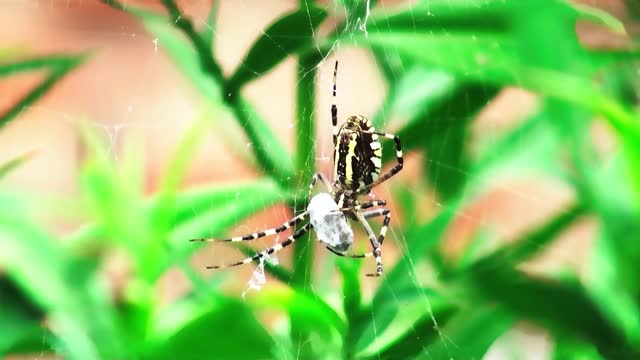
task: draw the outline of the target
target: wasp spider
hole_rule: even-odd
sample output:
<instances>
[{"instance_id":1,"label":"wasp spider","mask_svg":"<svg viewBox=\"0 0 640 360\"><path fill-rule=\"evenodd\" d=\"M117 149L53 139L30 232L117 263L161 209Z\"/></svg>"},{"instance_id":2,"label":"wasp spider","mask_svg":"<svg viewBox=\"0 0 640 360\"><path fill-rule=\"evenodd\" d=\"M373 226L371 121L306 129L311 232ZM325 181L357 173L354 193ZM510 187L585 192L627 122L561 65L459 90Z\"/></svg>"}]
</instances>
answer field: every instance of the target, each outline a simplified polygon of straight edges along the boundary
<instances>
[{"instance_id":1,"label":"wasp spider","mask_svg":"<svg viewBox=\"0 0 640 360\"><path fill-rule=\"evenodd\" d=\"M309 221L284 241L241 261L225 265L208 266L207 268L214 269L241 265L264 258L290 245L314 227L319 240L335 255L357 258L374 257L376 262L376 272L366 276L380 276L383 272L381 249L390 219L390 212L384 200L371 201L360 203L357 197L367 194L376 186L389 179L403 168L403 157L400 139L395 135L376 131L369 120L361 115L351 116L338 129L338 117L336 103L336 81L338 65L336 60L333 77L333 103L331 107L331 116L333 131L334 159L334 179L332 183L321 173L317 173L312 177L309 187L309 197L318 179L326 186L328 193L320 193L312 198L306 210L278 227L242 236L219 240L209 238L195 239L191 241L218 241L227 242L248 241L280 233L298 224L309 216ZM372 251L364 254L348 254L353 242L353 234L347 222L347 218L361 223L366 231L372 247ZM382 147L380 141L381 137L393 140L395 144L397 164L387 172L381 175L381 165ZM377 237L369 225L367 219L384 215L383 225Z\"/></svg>"}]
</instances>

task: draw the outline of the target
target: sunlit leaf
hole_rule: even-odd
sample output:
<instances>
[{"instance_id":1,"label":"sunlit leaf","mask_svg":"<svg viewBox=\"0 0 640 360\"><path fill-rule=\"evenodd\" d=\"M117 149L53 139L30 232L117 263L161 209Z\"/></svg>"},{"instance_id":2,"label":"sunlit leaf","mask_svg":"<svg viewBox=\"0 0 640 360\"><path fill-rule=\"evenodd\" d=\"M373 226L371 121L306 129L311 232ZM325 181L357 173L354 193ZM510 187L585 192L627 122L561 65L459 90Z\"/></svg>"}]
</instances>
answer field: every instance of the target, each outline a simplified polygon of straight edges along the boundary
<instances>
[{"instance_id":1,"label":"sunlit leaf","mask_svg":"<svg viewBox=\"0 0 640 360\"><path fill-rule=\"evenodd\" d=\"M216 31L218 10L220 2L216 2L211 3L209 12L207 18L205 22L205 27L201 32L203 40L208 44L211 49L214 45L214 36Z\"/></svg>"},{"instance_id":2,"label":"sunlit leaf","mask_svg":"<svg viewBox=\"0 0 640 360\"><path fill-rule=\"evenodd\" d=\"M640 222L636 214L636 205L633 198L627 195L632 192L632 185L627 177L620 156L616 156L594 173L589 185L580 180L577 185L585 191L585 198L590 199L595 212L599 215L600 223L593 250L590 254L588 272L590 294L609 318L624 330L627 336L640 342L640 317L636 295L640 289L636 265L640 256L640 248L638 242L640 231ZM609 191L601 191L602 186L606 186Z\"/></svg>"},{"instance_id":3,"label":"sunlit leaf","mask_svg":"<svg viewBox=\"0 0 640 360\"><path fill-rule=\"evenodd\" d=\"M248 307L241 301L216 296L208 299L186 299L170 306L159 315L151 331L149 348L139 356L144 359L174 359L176 354L180 354L181 358L192 359L214 358L219 359L270 359L274 344L269 334L256 319Z\"/></svg>"},{"instance_id":4,"label":"sunlit leaf","mask_svg":"<svg viewBox=\"0 0 640 360\"><path fill-rule=\"evenodd\" d=\"M299 324L304 324L307 331L316 332L324 338L328 340L333 336L344 333L346 329L346 325L336 312L327 304L319 298L314 297L291 288L283 287L268 287L253 295L248 299L254 308L259 309L277 309L286 311L291 317L297 319Z\"/></svg>"},{"instance_id":5,"label":"sunlit leaf","mask_svg":"<svg viewBox=\"0 0 640 360\"><path fill-rule=\"evenodd\" d=\"M598 352L596 347L592 344L582 341L571 339L565 336L566 337L558 337L555 341L555 346L552 359L555 360L603 360L603 357Z\"/></svg>"}]
</instances>

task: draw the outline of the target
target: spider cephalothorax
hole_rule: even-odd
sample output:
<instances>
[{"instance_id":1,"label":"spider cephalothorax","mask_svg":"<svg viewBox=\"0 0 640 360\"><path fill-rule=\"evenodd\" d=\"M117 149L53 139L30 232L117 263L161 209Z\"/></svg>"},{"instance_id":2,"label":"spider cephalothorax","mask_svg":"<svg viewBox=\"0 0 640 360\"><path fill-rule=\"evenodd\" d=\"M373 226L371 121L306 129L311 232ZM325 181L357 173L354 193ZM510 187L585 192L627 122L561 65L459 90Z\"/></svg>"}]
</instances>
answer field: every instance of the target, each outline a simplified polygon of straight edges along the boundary
<instances>
[{"instance_id":1,"label":"spider cephalothorax","mask_svg":"<svg viewBox=\"0 0 640 360\"><path fill-rule=\"evenodd\" d=\"M350 116L347 120L340 128L335 146L334 161L334 178L338 187L343 190L349 190L356 191L377 180L379 176L381 168L381 145L378 139L378 135L374 133L375 129L367 118L359 115L355 116Z\"/></svg>"},{"instance_id":2,"label":"spider cephalothorax","mask_svg":"<svg viewBox=\"0 0 640 360\"><path fill-rule=\"evenodd\" d=\"M395 135L376 131L369 120L361 115L350 116L339 129L336 101L336 81L338 64L336 60L334 71L333 93L334 103L331 108L334 152L334 182L332 183L321 173L317 173L312 177L309 187L310 204L305 211L278 227L248 235L219 240L207 238L193 241L246 241L276 234L284 231L309 217L310 221L295 232L284 241L253 256L232 264L211 266L207 268L219 268L246 264L270 255L291 244L315 226L319 242L326 245L329 250L338 255L358 258L374 256L376 261L376 272L367 276L381 276L383 271L380 247L384 240L390 219L390 210L384 207L387 201L379 200L360 203L357 197L370 192L372 188L385 181L400 171L403 166L403 157L400 139ZM353 242L353 233L347 222L347 218L359 222L364 227L372 247L372 251L364 254L348 254ZM395 144L397 163L392 169L380 176L382 148L380 141L381 137L393 140ZM366 219L384 216L383 223L377 238ZM328 191L311 198L312 191L319 178L324 184ZM374 207L378 209L362 211Z\"/></svg>"}]
</instances>

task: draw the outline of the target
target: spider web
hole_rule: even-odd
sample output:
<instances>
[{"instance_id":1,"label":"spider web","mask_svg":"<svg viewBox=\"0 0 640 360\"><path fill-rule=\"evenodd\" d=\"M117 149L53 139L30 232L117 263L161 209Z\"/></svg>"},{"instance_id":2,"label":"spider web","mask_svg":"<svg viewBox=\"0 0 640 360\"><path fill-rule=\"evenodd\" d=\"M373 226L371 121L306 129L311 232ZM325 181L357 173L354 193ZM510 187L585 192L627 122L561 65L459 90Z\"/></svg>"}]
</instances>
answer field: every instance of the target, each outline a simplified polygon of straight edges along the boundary
<instances>
[{"instance_id":1,"label":"spider web","mask_svg":"<svg viewBox=\"0 0 640 360\"><path fill-rule=\"evenodd\" d=\"M309 165L330 176L332 172L332 152L330 118L331 91L333 83L333 66L335 59L340 61L337 84L337 98L339 122L343 121L348 115L361 114L371 118L383 103L386 89L375 63L374 55L366 46L356 49L341 45L344 40L351 40L354 34L363 33L368 40L368 23L371 12L370 1L366 1L366 11L363 17L349 18L344 7L334 1L327 6L331 14L345 19L345 25L328 55L319 62L315 79L317 95L316 108L304 110L316 114L315 158L306 160ZM373 196L386 199L393 215L387 238L383 247L386 269L391 269L397 259L411 251L401 226L402 216L399 206L393 196L399 188L407 185L406 173L419 166L420 160L409 153L405 170L372 191ZM287 91L287 97L293 98L292 93L281 87L283 80L290 83L292 70L297 73L297 78L313 75L296 68L294 62L290 60L247 87L246 92L251 100L263 114L268 113L273 97L265 96L275 83L279 91ZM531 192L521 191L521 184L491 184L491 186L521 207L530 205L548 210L549 197L560 197L555 190L544 189ZM487 136L481 140L490 143L513 124L500 123L506 118L519 118L526 114L527 110L508 116L492 113L484 113L479 126ZM510 238L519 229L499 228L486 218L492 215L476 211L456 210L456 218L502 233L499 237ZM423 291L421 296L423 304L441 343L451 359L455 349L466 346L452 341L441 327L433 313L431 296ZM313 276L320 285L311 287L318 297L331 298L318 278L335 277L335 257L319 254L322 258L320 271ZM426 189L407 190L415 197L430 203L427 217L449 210L453 206L443 202L432 196L425 196ZM426 154L429 170L437 173L442 170L453 171L469 179L475 175L456 165L431 159ZM295 137L309 134L291 132L294 122L275 120L274 125L290 147ZM424 269L410 260L410 269L407 274L418 289L432 284L419 274ZM376 318L383 318L385 314L372 307L373 329L376 341L368 348L375 355L380 348L375 342L384 342L386 334L376 329ZM260 223L244 231L233 231L237 234L257 231L275 226L292 215L281 214L280 220ZM383 129L392 133L400 126L399 116L391 109L389 114L383 114L387 124ZM366 237L361 229L357 230L356 251L368 251ZM288 112L293 106L281 106L281 112L273 115L272 119L293 119L295 114ZM242 14L265 11L253 3L241 2ZM515 93L511 99L529 109L531 105L526 94ZM320 48L320 39L324 35L322 27L311 34L316 48ZM296 3L275 1L269 6L282 5L284 9L292 9ZM391 294L398 308L402 307L401 296L391 289ZM499 349L488 353L486 358L501 358ZM281 257L290 257L292 250L277 253ZM377 285L362 281L372 292ZM391 7L398 4L387 4L380 2L378 8ZM372 267L372 261L364 261L363 268ZM390 248L397 252L396 258L389 256ZM441 136L446 140L449 136L449 128ZM424 358L433 358L425 348ZM314 244L317 253L323 251L322 247ZM520 347L534 342L519 341ZM299 183L297 188L306 189L307 184ZM392 54L387 54L389 61L394 61ZM462 202L472 200L463 195ZM382 146L393 147L393 143L386 143ZM260 26L252 34L261 33ZM438 274L433 274L432 278L437 282ZM402 62L399 67L407 71ZM461 106L472 107L468 102ZM429 0L422 4L429 7ZM371 220L379 227L379 221ZM354 228L359 228L359 224L353 224ZM240 57L231 62L241 61ZM436 174L434 182L439 182ZM256 271L263 271L259 266Z\"/></svg>"},{"instance_id":2,"label":"spider web","mask_svg":"<svg viewBox=\"0 0 640 360\"><path fill-rule=\"evenodd\" d=\"M341 40L352 35L356 32L361 32L368 36L367 27L370 14L370 1L366 1L366 16L353 19L346 16L344 28L327 56L318 63L318 73L314 80L318 92L317 109L309 109L305 111L315 112L317 121L315 146L316 158L306 160L310 167L315 165L318 170L328 175L332 174L332 160L333 147L331 143L331 134L329 109L333 99L329 97L333 84L333 64L336 59L340 60L340 70L338 74L338 102L339 124L349 115L360 114L370 117L381 104L383 99L382 80L378 79L378 89L370 90L370 78L358 78L354 70L363 63L369 62L370 71L374 70L375 65L371 64L371 57L366 50L353 50L341 48ZM395 246L400 253L408 252L408 247L402 232L393 225L393 219L385 243L385 247ZM450 342L441 330L433 312L430 297L422 291L423 302L441 341L446 347L459 345ZM381 335L376 328L376 317L383 316L372 307L373 330L375 340L371 347L380 349L376 343ZM382 191L388 194L392 193L392 183L402 177L402 172L388 182L381 185ZM412 271L409 275L418 289L422 287L416 275L416 265L411 262ZM367 247L361 245L369 242L356 240L356 252L366 251ZM393 199L386 197L387 202L393 214L398 214ZM312 284L312 291L321 297L329 296L324 289L316 289ZM334 13L347 12L335 2L331 7ZM252 280L264 270L261 265L253 273ZM360 229L357 238L366 239L366 234ZM298 69L299 77L313 76ZM358 84L367 84L366 91L358 90ZM401 305L396 294L391 290L392 295L399 306ZM314 32L313 40L319 50L318 41ZM256 90L255 101L259 101L260 92ZM325 263L334 264L330 258L325 258ZM306 188L306 184L299 183L298 188ZM380 189L376 188L370 196L374 196ZM394 266L387 262L387 270ZM293 136L309 136L306 134L296 134ZM430 358L429 352L425 352L426 357ZM328 275L325 270L321 276ZM335 268L335 266L326 266L326 268ZM360 227L355 222L353 227ZM383 146L394 146L388 143ZM264 224L267 228L272 225ZM245 11L252 11L248 7Z\"/></svg>"},{"instance_id":3,"label":"spider web","mask_svg":"<svg viewBox=\"0 0 640 360\"><path fill-rule=\"evenodd\" d=\"M21 144L23 148L37 147L44 157L9 178L10 186L31 189L73 192L72 173L54 184L33 180L35 172L48 167L51 159L72 157L75 149L62 141L72 139L77 122L87 119L103 134L109 145L106 151L117 160L122 152L123 138L131 136L144 143L148 157L147 189L152 189L170 154L181 134L197 116L203 104L192 88L172 66L161 50L158 39L131 23L100 22L91 24L72 19L78 14L95 10L95 5L89 0L32 0L5 4L11 11L0 12L0 19L25 37L1 39L3 43L47 38L47 32L58 26L59 30L49 48L60 49L70 36L82 44L102 47L104 58L95 62L111 62L110 66L100 65L111 71L90 79L64 85L60 91L76 94L72 103L65 103L54 96L28 108L11 128L0 133L0 139L20 138L19 129L37 126L45 122L58 131ZM327 7L333 16L344 17L345 25L328 55L318 65L315 79L317 94L316 109L304 109L316 114L315 158L307 159L309 167L314 166L331 178L333 149L331 142L330 110L334 60L340 60L337 95L339 123L349 115L360 114L371 118L383 103L386 89L375 63L373 54L366 46L356 49L342 46L341 42L359 32L368 37L368 26L371 9L368 0L364 17L349 18L344 8L335 1ZM262 1L221 2L216 30L215 52L224 70L231 70L241 61L246 49L257 36L262 34L272 20L297 6L297 2L280 0ZM293 58L246 87L246 95L285 143L292 150L295 137L309 135L295 133L294 95L295 75L312 76L295 67ZM392 220L382 249L386 269L392 269L397 260L411 251L402 227L403 219L402 208L394 196L401 187L414 198L426 203L424 217L428 218L453 207L428 194L428 188L411 184L423 154L405 154L405 170L372 191L374 197L385 199L392 213ZM241 129L215 125L215 131L203 143L203 148L194 161L188 181L198 183L234 181L262 176L249 166L237 164L248 158L251 142L239 147L224 139L244 139ZM234 234L246 234L277 226L293 216L283 206L270 209L247 222L238 219L238 225L229 231ZM250 290L258 291L270 281L264 274L264 261L239 271L232 278L242 286L248 286L242 296L251 296ZM544 207L552 192L541 191L542 197L523 191L519 184L498 185L499 190L521 207L521 211L531 204ZM206 28L205 15L210 1L199 0L180 3L183 11L195 20L197 26ZM446 348L465 347L451 341L434 316L431 296L423 291L420 296L441 342ZM493 119L490 112L479 126L487 137L482 141L493 142L507 126ZM335 258L321 253L318 274L314 274L314 280L325 276L335 280ZM207 256L208 262L225 263L236 261L238 253L216 246ZM482 210L457 211L456 216L464 221L488 225L487 214ZM471 173L455 165L427 159L430 169L436 172L442 169L457 171L461 177L472 177ZM408 275L417 289L425 287L421 264L416 264L411 261ZM311 288L317 296L332 301L326 285L332 281L321 280ZM399 127L398 115L389 110L383 130L392 133ZM356 251L367 251L365 235L355 222ZM362 281L370 294L381 280ZM275 260L291 257L291 247L275 255ZM373 321L375 341L385 341L385 333L376 329ZM256 242L260 248L272 247L274 238ZM403 306L401 295L390 290L398 309ZM319 47L319 39L324 33L321 27L313 35L314 44ZM372 307L372 319L382 318L385 314ZM136 66L128 63L127 54L137 54ZM96 98L92 94L94 87L109 95ZM225 119L217 124L231 124L230 116L220 113ZM371 259L365 259L363 269L372 267ZM375 8L395 6L380 1ZM515 230L507 228L502 235L507 238ZM170 74L164 80L157 77L162 71ZM154 7L154 2L138 1L142 5ZM35 25L34 18L45 18L44 22ZM524 97L515 99L526 105L528 100ZM372 224L378 228L381 220L371 220ZM307 184L300 183L297 188L306 189ZM210 169L213 162L218 164L216 169ZM318 254L323 249L315 243ZM394 146L385 141L383 147ZM374 343L370 348L381 349ZM7 152L7 159L15 154Z\"/></svg>"}]
</instances>

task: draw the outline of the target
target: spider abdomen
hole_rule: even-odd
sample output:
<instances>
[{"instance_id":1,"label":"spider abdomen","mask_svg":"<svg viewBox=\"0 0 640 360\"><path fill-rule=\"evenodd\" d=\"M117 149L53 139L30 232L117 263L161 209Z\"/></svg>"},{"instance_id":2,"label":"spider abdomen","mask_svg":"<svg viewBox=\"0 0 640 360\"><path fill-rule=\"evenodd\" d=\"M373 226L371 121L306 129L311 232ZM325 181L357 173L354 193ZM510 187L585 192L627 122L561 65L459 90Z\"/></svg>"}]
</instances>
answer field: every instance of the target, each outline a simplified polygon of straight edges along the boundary
<instances>
[{"instance_id":1,"label":"spider abdomen","mask_svg":"<svg viewBox=\"0 0 640 360\"><path fill-rule=\"evenodd\" d=\"M332 249L340 253L345 253L350 249L353 243L354 235L352 230L345 216L340 210L333 198L328 193L319 193L312 198L307 208L309 215L310 222L315 230L318 240Z\"/></svg>"},{"instance_id":2,"label":"spider abdomen","mask_svg":"<svg viewBox=\"0 0 640 360\"><path fill-rule=\"evenodd\" d=\"M379 177L381 165L381 143L379 142L378 135L370 132L376 131L368 119L362 116L350 116L340 129L338 133L334 157L334 178L341 184L344 189L353 190L358 190L372 183Z\"/></svg>"}]
</instances>

